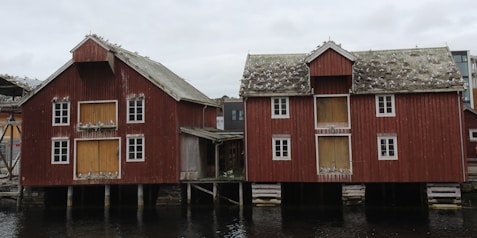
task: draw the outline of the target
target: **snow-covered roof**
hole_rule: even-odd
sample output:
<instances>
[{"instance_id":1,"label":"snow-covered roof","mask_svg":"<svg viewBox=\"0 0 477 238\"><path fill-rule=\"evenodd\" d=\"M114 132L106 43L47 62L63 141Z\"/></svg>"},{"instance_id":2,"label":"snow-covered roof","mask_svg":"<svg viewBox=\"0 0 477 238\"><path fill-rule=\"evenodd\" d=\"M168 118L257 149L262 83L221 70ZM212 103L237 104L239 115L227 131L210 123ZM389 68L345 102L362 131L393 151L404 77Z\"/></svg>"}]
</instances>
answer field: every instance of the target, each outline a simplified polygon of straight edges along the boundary
<instances>
[{"instance_id":1,"label":"snow-covered roof","mask_svg":"<svg viewBox=\"0 0 477 238\"><path fill-rule=\"evenodd\" d=\"M425 92L442 91L460 91L464 89L464 82L447 46L439 48L423 48L354 52L340 51L346 53L342 55L353 61L353 78L352 93L361 94ZM256 96L307 95L311 93L309 70L307 64L329 48L335 50L336 44L326 44L307 54L283 54L261 55L248 55L239 92L242 97Z\"/></svg>"}]
</instances>

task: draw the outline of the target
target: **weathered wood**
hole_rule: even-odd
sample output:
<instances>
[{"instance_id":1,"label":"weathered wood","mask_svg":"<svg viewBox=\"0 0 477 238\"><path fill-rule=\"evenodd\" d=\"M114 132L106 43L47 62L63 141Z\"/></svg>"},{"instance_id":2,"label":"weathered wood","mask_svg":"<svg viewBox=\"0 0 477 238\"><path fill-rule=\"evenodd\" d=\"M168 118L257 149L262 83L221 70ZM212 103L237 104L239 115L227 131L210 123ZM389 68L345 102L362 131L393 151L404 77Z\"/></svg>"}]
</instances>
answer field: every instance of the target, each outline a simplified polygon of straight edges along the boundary
<instances>
[{"instance_id":1,"label":"weathered wood","mask_svg":"<svg viewBox=\"0 0 477 238\"><path fill-rule=\"evenodd\" d=\"M429 207L434 208L438 208L447 205L451 204L452 205L456 205L460 206L462 202L461 197L461 193L460 184L456 183L427 183L427 195L428 203Z\"/></svg>"},{"instance_id":2,"label":"weathered wood","mask_svg":"<svg viewBox=\"0 0 477 238\"><path fill-rule=\"evenodd\" d=\"M257 184L253 183L251 187L252 187L252 203L256 205L277 205L281 204L281 184Z\"/></svg>"},{"instance_id":3,"label":"weathered wood","mask_svg":"<svg viewBox=\"0 0 477 238\"><path fill-rule=\"evenodd\" d=\"M343 184L342 187L342 198L343 204L348 205L352 205L363 204L365 200L365 194L366 188L364 184Z\"/></svg>"}]
</instances>

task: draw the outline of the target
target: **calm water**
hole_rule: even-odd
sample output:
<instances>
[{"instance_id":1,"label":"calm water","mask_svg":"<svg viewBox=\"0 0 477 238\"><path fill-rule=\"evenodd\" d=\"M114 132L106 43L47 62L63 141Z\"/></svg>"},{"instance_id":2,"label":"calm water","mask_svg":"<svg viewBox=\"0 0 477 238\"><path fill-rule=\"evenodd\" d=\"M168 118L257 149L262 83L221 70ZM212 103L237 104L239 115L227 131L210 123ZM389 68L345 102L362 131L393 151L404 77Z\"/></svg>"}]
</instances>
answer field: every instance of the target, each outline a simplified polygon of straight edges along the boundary
<instances>
[{"instance_id":1,"label":"calm water","mask_svg":"<svg viewBox=\"0 0 477 238\"><path fill-rule=\"evenodd\" d=\"M477 209L443 210L430 210L426 208L368 207L353 207L349 208L337 207L255 207L241 209L232 206L212 207L174 207L148 208L141 210L134 208L112 208L106 211L101 208L76 208L69 211L65 209L24 209L18 210L11 206L0 206L0 237L152 237L313 237L469 237L477 237Z\"/></svg>"}]
</instances>

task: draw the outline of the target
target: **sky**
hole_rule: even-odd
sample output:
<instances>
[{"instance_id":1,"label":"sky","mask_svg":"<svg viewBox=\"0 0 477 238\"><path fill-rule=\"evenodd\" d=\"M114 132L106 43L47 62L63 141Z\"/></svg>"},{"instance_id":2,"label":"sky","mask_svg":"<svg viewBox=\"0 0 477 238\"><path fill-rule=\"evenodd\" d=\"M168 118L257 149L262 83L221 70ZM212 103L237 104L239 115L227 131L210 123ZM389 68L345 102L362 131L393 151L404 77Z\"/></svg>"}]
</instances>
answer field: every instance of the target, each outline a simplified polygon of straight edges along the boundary
<instances>
[{"instance_id":1,"label":"sky","mask_svg":"<svg viewBox=\"0 0 477 238\"><path fill-rule=\"evenodd\" d=\"M470 50L472 55L477 55L477 5L474 0L415 0L411 1L363 0L358 1L340 0L327 1L315 0L130 0L83 0L79 1L61 0L1 0L0 7L0 73L43 80L49 77L72 57L70 51L89 34L96 34L131 51L150 58L164 65L211 98L218 98L223 96L238 97L239 89L247 54L307 53L329 39L339 44L346 50L353 51L434 47L448 46L452 50Z\"/></svg>"}]
</instances>

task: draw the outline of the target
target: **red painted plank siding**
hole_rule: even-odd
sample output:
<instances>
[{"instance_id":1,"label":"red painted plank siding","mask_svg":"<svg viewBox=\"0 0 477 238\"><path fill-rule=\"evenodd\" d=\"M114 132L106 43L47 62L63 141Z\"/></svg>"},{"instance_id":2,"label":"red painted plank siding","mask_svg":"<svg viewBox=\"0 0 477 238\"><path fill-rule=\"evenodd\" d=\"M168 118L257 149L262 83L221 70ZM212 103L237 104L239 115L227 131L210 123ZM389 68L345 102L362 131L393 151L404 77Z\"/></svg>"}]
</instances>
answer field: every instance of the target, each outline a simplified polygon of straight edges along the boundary
<instances>
[{"instance_id":1,"label":"red painted plank siding","mask_svg":"<svg viewBox=\"0 0 477 238\"><path fill-rule=\"evenodd\" d=\"M89 39L85 42L73 52L73 61L76 62L92 62L107 61L107 59L108 51L104 48L91 39Z\"/></svg>"},{"instance_id":2,"label":"red painted plank siding","mask_svg":"<svg viewBox=\"0 0 477 238\"><path fill-rule=\"evenodd\" d=\"M247 180L255 182L438 182L457 182L464 181L462 162L463 154L460 143L459 94L453 93L444 93L395 94L396 104L396 117L376 117L374 95L350 95L351 119L352 163L353 175L317 175L316 162L315 133L322 133L314 129L314 122L313 97L290 97L290 119L271 119L270 98L247 98L245 102L246 118L246 151L248 174ZM397 133L398 149L398 161L378 161L377 133ZM272 161L271 139L273 134L289 134L291 138L291 161Z\"/></svg>"},{"instance_id":3,"label":"red painted plank siding","mask_svg":"<svg viewBox=\"0 0 477 238\"><path fill-rule=\"evenodd\" d=\"M215 121L215 107L210 107L205 110L205 117L203 115L203 105L175 100L124 63L116 58L115 63L114 75L106 62L76 64L69 67L23 105L24 118L23 122L22 147L22 185L27 186L42 186L88 184L126 184L149 183L174 183L179 181L179 163L180 153L179 126L202 126L203 118L206 118L206 124L211 126ZM75 139L88 138L111 138L120 136L121 170L121 179L97 180L73 180ZM76 131L78 105L78 101L92 101L95 100L117 100L118 129L107 132L80 132ZM145 94L145 123L127 124L126 119L127 99L131 94ZM145 140L145 162L126 162L126 138L127 134L144 134ZM68 137L70 142L70 163L63 165L51 165L51 137ZM58 126L52 127L52 98L56 96L60 99L67 96L70 101L70 126Z\"/></svg>"},{"instance_id":4,"label":"red painted plank siding","mask_svg":"<svg viewBox=\"0 0 477 238\"><path fill-rule=\"evenodd\" d=\"M458 104L460 95L453 92L451 93L402 94L395 94L396 112L396 117L376 117L374 95L353 95L351 102L352 143L353 151L353 181L358 182L456 182L464 180L462 170L462 152L460 142L460 132ZM377 133L393 133L397 134L398 161L379 161L377 153Z\"/></svg>"},{"instance_id":5,"label":"red painted plank siding","mask_svg":"<svg viewBox=\"0 0 477 238\"><path fill-rule=\"evenodd\" d=\"M309 64L310 70L310 77L321 76L331 76L352 75L352 62L348 59L342 56L342 55L331 49L328 49L313 61Z\"/></svg>"}]
</instances>

